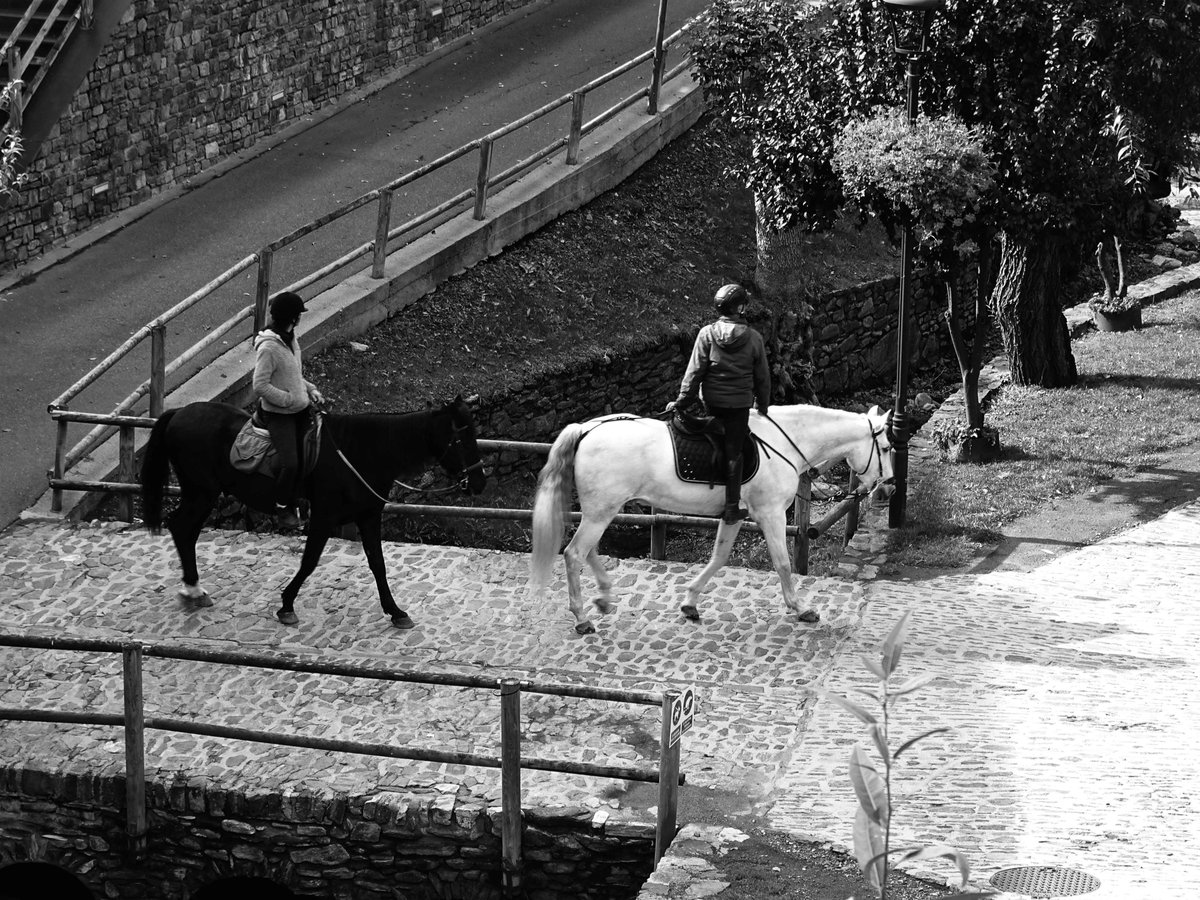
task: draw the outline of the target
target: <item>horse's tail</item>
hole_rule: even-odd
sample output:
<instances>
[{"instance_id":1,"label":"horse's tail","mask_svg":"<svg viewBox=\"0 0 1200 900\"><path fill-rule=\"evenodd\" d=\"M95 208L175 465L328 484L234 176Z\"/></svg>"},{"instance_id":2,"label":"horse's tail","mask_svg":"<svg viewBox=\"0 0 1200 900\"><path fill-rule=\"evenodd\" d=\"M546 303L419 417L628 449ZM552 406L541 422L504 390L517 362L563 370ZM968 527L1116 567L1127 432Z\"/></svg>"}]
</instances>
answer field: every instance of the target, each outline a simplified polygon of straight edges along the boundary
<instances>
[{"instance_id":1,"label":"horse's tail","mask_svg":"<svg viewBox=\"0 0 1200 900\"><path fill-rule=\"evenodd\" d=\"M553 561L561 546L573 480L573 466L577 447L585 432L584 427L577 423L566 426L552 445L547 461L541 472L533 506L532 531L532 549L530 563L530 590L535 598L541 597L548 585Z\"/></svg>"},{"instance_id":2,"label":"horse's tail","mask_svg":"<svg viewBox=\"0 0 1200 900\"><path fill-rule=\"evenodd\" d=\"M166 431L176 411L172 409L164 412L160 415L152 429L144 451L140 475L143 521L153 534L157 534L161 532L163 499L169 470L169 463L166 442Z\"/></svg>"}]
</instances>

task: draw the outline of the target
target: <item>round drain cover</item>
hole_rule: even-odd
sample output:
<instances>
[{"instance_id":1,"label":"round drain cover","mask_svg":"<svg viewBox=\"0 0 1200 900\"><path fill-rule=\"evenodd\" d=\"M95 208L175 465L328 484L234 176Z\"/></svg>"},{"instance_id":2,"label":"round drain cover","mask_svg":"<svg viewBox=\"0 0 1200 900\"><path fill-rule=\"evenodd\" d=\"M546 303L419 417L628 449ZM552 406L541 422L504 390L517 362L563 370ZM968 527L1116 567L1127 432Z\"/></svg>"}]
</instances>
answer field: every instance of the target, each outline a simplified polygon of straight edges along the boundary
<instances>
[{"instance_id":1,"label":"round drain cover","mask_svg":"<svg viewBox=\"0 0 1200 900\"><path fill-rule=\"evenodd\" d=\"M991 885L1003 891L1027 895L1038 898L1046 898L1081 895L1099 889L1100 880L1085 872L1076 869L1048 866L1030 866L1010 868L998 871L990 879Z\"/></svg>"}]
</instances>

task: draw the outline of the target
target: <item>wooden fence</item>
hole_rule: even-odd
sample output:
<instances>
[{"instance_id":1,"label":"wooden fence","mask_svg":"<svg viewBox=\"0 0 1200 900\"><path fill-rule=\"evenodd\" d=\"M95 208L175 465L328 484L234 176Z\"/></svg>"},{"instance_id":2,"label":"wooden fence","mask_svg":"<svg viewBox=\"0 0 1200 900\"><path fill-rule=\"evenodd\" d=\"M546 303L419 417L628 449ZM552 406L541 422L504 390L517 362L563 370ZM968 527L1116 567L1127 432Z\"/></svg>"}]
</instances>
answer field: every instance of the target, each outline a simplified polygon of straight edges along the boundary
<instances>
[{"instance_id":1,"label":"wooden fence","mask_svg":"<svg viewBox=\"0 0 1200 900\"><path fill-rule=\"evenodd\" d=\"M123 710L122 714L5 707L0 709L0 720L29 721L121 727L124 731L126 828L130 849L135 860L145 855L148 835L145 763L145 729L152 729L212 737L364 755L500 769L502 796L502 856L506 888L520 887L522 827L521 770L528 769L655 783L659 786L654 863L658 862L675 835L679 786L686 781L680 770L681 736L672 741L672 710L682 694L677 689L655 692L603 688L489 676L380 669L280 656L129 642L0 634L0 646L95 653L121 653L123 665ZM149 657L325 675L500 691L500 756L311 737L187 720L145 716L142 660ZM561 696L662 707L658 769L616 766L527 756L522 753L520 698L523 693Z\"/></svg>"},{"instance_id":2,"label":"wooden fence","mask_svg":"<svg viewBox=\"0 0 1200 900\"><path fill-rule=\"evenodd\" d=\"M657 114L661 85L688 69L687 60L666 71L667 51L685 35L687 26L663 37L667 0L660 0L658 25L654 47L588 83L517 120L358 197L279 238L247 256L140 329L47 406L59 426L52 472L52 510L62 511L63 474L77 465L143 409L151 419L160 415L173 380L191 366L208 364L221 355L224 338L240 329L247 329L247 337L259 332L266 323L269 297L281 287L272 283L273 255L334 221L371 204L376 204L376 222L371 239L285 288L297 292L333 274L357 260L371 256L371 277L383 280L389 244L438 219L473 207L474 219L485 219L489 195L565 148L566 164L578 164L582 137L645 98L648 113ZM168 362L165 331L171 322L207 299L228 282L255 266L257 274L255 301L212 329L202 340ZM473 185L431 209L395 226L393 222L393 199L396 191L472 153L478 154L478 172ZM62 417L71 402L146 341L150 344L149 377L110 413L91 418ZM558 139L496 175L491 172L494 145L503 138L569 104L570 124ZM585 121L585 105L588 94L645 63L652 63L649 84ZM93 423L96 427L75 445L67 447L66 424L71 421Z\"/></svg>"}]
</instances>

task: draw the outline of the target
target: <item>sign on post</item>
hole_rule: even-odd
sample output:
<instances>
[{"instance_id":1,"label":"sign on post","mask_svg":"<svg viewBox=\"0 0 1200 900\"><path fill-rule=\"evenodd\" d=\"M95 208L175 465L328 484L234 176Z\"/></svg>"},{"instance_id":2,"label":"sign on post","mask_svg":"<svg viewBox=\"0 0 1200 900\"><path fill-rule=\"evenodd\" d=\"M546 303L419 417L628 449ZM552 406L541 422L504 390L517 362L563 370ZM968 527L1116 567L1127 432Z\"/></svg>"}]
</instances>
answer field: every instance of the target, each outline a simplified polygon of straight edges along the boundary
<instances>
[{"instance_id":1,"label":"sign on post","mask_svg":"<svg viewBox=\"0 0 1200 900\"><path fill-rule=\"evenodd\" d=\"M694 720L695 692L693 687L683 688L681 695L673 699L670 712L671 729L670 733L669 746L674 746L685 732L691 728Z\"/></svg>"}]
</instances>

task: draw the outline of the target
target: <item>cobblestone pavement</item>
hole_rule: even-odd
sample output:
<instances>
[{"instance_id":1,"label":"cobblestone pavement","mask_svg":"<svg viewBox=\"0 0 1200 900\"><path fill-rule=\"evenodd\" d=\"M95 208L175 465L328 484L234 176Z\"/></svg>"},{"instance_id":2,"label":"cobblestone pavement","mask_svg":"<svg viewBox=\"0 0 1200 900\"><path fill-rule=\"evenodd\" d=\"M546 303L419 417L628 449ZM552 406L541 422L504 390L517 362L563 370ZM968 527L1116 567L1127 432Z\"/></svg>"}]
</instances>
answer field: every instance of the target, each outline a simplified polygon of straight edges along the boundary
<instances>
[{"instance_id":1,"label":"cobblestone pavement","mask_svg":"<svg viewBox=\"0 0 1200 900\"><path fill-rule=\"evenodd\" d=\"M1133 900L1193 895L1200 883L1200 759L1194 746L1200 706L1197 654L1200 626L1194 607L1200 584L1200 504L1192 503L1141 526L1058 558L1032 572L948 576L921 582L876 582L868 587L864 624L845 642L825 687L844 695L875 682L860 663L864 654L877 659L877 647L904 610L914 614L899 674L908 677L929 673L939 677L898 709L892 745L936 726L950 726L951 733L932 737L901 758L896 827L903 840L947 843L967 854L983 884L998 869L1020 866L1062 866L1086 871L1100 880L1101 888L1086 897ZM803 836L847 846L855 807L847 775L848 752L855 742L867 743L862 725L832 704L819 704L775 793L779 799L769 815L771 826ZM944 879L954 872L948 868L914 870Z\"/></svg>"},{"instance_id":2,"label":"cobblestone pavement","mask_svg":"<svg viewBox=\"0 0 1200 900\"><path fill-rule=\"evenodd\" d=\"M385 545L392 591L418 624L412 631L398 631L381 612L372 579L358 544L334 540L296 602L301 624L289 629L274 620L279 591L294 572L302 546L299 538L205 531L199 549L202 582L211 592L214 606L195 609L176 598L178 565L168 538L120 524L64 525L29 520L0 535L0 631L79 637L103 637L236 650L322 655L337 661L433 671L471 672L653 690L693 683L699 692L696 726L685 738L682 765L690 784L723 788L762 803L790 757L814 702L805 686L823 679L840 646L860 625L864 603L863 586L840 580L800 579L800 601L820 610L824 623L816 628L787 620L775 574L728 568L715 578L697 626L677 613L692 567L671 563L612 561L620 604L598 620L598 635L576 636L560 571L544 606L525 598L526 555L401 544ZM496 755L499 747L499 702L493 691L333 678L147 658L145 714L327 737ZM287 788L360 794L427 789L490 803L500 796L495 770L333 754L150 730L147 736L147 768L152 773L217 779L249 792ZM656 766L660 709L526 694L522 707L529 754L615 765ZM0 705L121 711L119 656L6 648ZM112 729L0 722L0 747L8 760L57 768L77 766L116 773L123 767L121 735ZM523 777L526 806L621 805L622 782L529 771ZM647 810L626 809L630 817L653 821Z\"/></svg>"}]
</instances>

